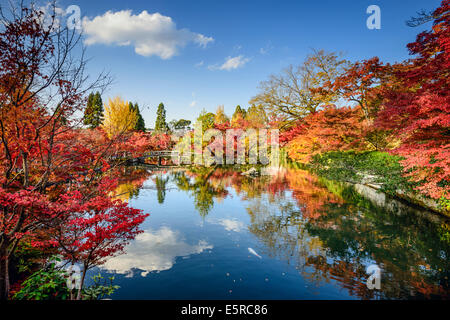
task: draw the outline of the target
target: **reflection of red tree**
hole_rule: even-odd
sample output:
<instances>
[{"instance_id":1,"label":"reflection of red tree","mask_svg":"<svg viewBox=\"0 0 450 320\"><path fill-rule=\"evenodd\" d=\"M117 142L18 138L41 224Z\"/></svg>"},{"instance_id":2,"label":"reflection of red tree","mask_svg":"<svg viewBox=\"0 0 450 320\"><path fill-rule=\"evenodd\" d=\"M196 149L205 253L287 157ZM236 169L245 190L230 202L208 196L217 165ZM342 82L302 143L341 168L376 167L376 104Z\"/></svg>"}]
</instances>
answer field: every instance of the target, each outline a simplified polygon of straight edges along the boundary
<instances>
[{"instance_id":1,"label":"reflection of red tree","mask_svg":"<svg viewBox=\"0 0 450 320\"><path fill-rule=\"evenodd\" d=\"M222 188L231 187L235 190L236 194L240 195L244 200L265 194L268 194L272 197L281 195L287 190L291 190L300 207L303 208L303 216L306 218L315 219L319 217L324 213L323 206L332 203L342 203L343 200L329 191L326 187L321 185L317 177L304 170L292 169L279 171L281 172L276 175L264 177L257 179L248 178L233 170L218 168L209 175L209 181L216 189ZM198 174L191 172L187 172L188 176L196 177Z\"/></svg>"},{"instance_id":2,"label":"reflection of red tree","mask_svg":"<svg viewBox=\"0 0 450 320\"><path fill-rule=\"evenodd\" d=\"M377 291L368 289L366 282L368 276L363 265L357 259L355 262L335 261L328 263L326 258L318 255L313 257L308 257L305 265L314 267L314 273L309 275L310 278L318 278L319 275L324 278L327 283L331 279L336 281L352 295L362 299L372 299L376 297ZM413 271L409 273L388 261L390 260L382 259L383 269L385 270L383 274L384 278L380 294L385 298L405 298L414 296L417 298L424 298L429 299L435 297L446 299L449 295L442 285L425 282L421 275ZM390 276L394 276L394 281L390 281ZM304 275L308 278L308 273Z\"/></svg>"},{"instance_id":3,"label":"reflection of red tree","mask_svg":"<svg viewBox=\"0 0 450 320\"><path fill-rule=\"evenodd\" d=\"M347 289L350 295L358 297L362 299L372 299L375 295L375 291L369 290L364 279L366 279L367 275L362 265L343 261L334 261L332 264L328 263L326 258L321 256L316 256L314 257L309 257L306 262L306 266L314 266L314 275L320 274L328 283L330 279L337 281L343 288Z\"/></svg>"},{"instance_id":4,"label":"reflection of red tree","mask_svg":"<svg viewBox=\"0 0 450 320\"><path fill-rule=\"evenodd\" d=\"M411 286L426 298L429 299L433 297L434 296L442 297L447 299L449 298L449 294L442 286L438 286L430 284L425 282L424 279L419 279L415 280L415 279L410 282Z\"/></svg>"},{"instance_id":5,"label":"reflection of red tree","mask_svg":"<svg viewBox=\"0 0 450 320\"><path fill-rule=\"evenodd\" d=\"M315 219L324 214L323 207L324 205L332 203L343 203L343 200L329 191L326 187L320 185L318 178L306 171L302 170L289 170L286 176L289 189L293 191L293 196L298 202L299 206L303 208L303 216L306 218Z\"/></svg>"},{"instance_id":6,"label":"reflection of red tree","mask_svg":"<svg viewBox=\"0 0 450 320\"><path fill-rule=\"evenodd\" d=\"M268 193L274 196L284 194L288 186L286 176L283 171L281 174L273 176L271 178L266 186L266 189Z\"/></svg>"},{"instance_id":7,"label":"reflection of red tree","mask_svg":"<svg viewBox=\"0 0 450 320\"><path fill-rule=\"evenodd\" d=\"M119 177L118 181L119 185L123 183L127 183L131 184L137 188L140 188L148 178L153 172L147 170L142 168L124 167L118 167L109 175L112 177L117 176Z\"/></svg>"}]
</instances>

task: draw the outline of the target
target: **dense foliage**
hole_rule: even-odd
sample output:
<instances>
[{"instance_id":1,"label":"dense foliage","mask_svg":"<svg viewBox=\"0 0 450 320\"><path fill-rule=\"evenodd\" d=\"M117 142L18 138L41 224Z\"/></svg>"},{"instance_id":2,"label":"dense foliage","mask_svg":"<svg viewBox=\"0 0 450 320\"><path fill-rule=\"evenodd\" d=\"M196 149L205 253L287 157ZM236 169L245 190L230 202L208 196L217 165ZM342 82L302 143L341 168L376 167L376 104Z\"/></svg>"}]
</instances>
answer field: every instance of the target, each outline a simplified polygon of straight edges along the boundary
<instances>
[{"instance_id":1,"label":"dense foliage","mask_svg":"<svg viewBox=\"0 0 450 320\"><path fill-rule=\"evenodd\" d=\"M110 256L120 253L124 246L140 232L139 226L147 215L140 210L131 208L126 202L112 198L112 191L117 187L117 181L108 175L118 166L119 155L130 153L141 154L155 144L160 145L160 140L135 131L136 117L127 104L117 97L104 107L104 120L101 116L101 99L98 93L86 98L87 93L102 89L110 83L108 75L101 75L90 83L84 75L85 62L79 34L58 22L58 13L48 15L34 6L26 7L23 1L8 17L4 11L0 32L0 259L0 299L8 298L11 285L11 270L30 272L30 267L19 268L11 263L21 262L15 257L16 249L58 253L70 264L79 264L82 268L82 286L87 269L104 262ZM51 269L41 269L24 283L25 296L40 292L35 298L63 298L62 292L51 291L59 280L58 272ZM50 279L35 291L36 280ZM81 299L83 286L70 297ZM89 128L82 127L83 121Z\"/></svg>"},{"instance_id":2,"label":"dense foliage","mask_svg":"<svg viewBox=\"0 0 450 320\"><path fill-rule=\"evenodd\" d=\"M48 15L36 7L26 7L22 3L12 15L2 17L0 32L0 300L10 297L12 263L18 250L41 250L59 254L68 263L82 266L82 285L88 269L123 251L125 245L141 232L139 227L147 216L143 211L129 207L126 200L115 196L118 186L115 171L123 159L143 157L148 150L169 150L173 144L168 130L188 129L191 121L182 119L167 124L164 103L158 106L154 133L146 133L144 120L137 105L116 97L104 105L100 93L110 82L108 75L100 75L91 83L83 74L85 64L79 33L58 23L57 13ZM281 129L280 140L290 159L309 166L318 172L333 179L356 182L369 178L371 183L380 183L385 191L393 193L398 189L417 192L440 202L444 209L450 209L450 55L450 0L442 0L441 6L432 13L433 23L431 29L419 34L415 42L408 44L412 59L391 65L376 57L351 63L335 53L315 51L298 67L291 66L261 84L261 92L251 100L248 109L237 106L231 118L226 115L223 105L214 113L203 110L196 121L202 122L202 130L214 129L218 132L230 129ZM40 299L55 299L92 297L111 293L115 287L98 285L89 292L82 287L74 294L62 290L65 274L51 263L28 277L16 293L15 298ZM226 191L220 183L224 177L215 177L213 172L206 169L192 181L180 176L176 183L183 190L196 190L196 205L205 216L213 203L213 197L226 197ZM340 197L322 196L325 192L310 175L287 177L297 199L302 202L315 197L332 204L340 204ZM163 202L165 181L159 179L158 201ZM277 193L278 183L274 181L260 186ZM312 210L306 214L312 219L320 218L319 210ZM205 182L212 177L217 179L217 187ZM339 102L348 106L335 106ZM23 270L30 273L31 267Z\"/></svg>"},{"instance_id":3,"label":"dense foliage","mask_svg":"<svg viewBox=\"0 0 450 320\"><path fill-rule=\"evenodd\" d=\"M281 129L280 141L285 147L291 160L308 164L314 157L314 165L328 168L334 166L347 168L339 174L335 168L332 175L347 176L352 169L356 175L358 170L366 171L366 163L373 163L377 175L393 178L391 182L385 181L389 189L406 187L402 180L409 180L408 186L412 186L416 192L439 201L444 209L450 207L450 109L449 82L450 0L443 0L440 6L429 16L433 23L431 30L420 33L415 42L408 44L412 59L394 64L385 64L377 57L352 63L339 59L336 54L320 51L310 55L302 65L297 68L291 67L285 70L281 76L273 76L261 85L262 92L253 99L262 103L274 125ZM338 101L348 103L349 107L338 107L331 104ZM397 164L383 168L383 161L392 160ZM391 159L383 153L366 153L371 151L385 151L391 154ZM323 71L314 73L318 64ZM398 175L402 169L402 178Z\"/></svg>"}]
</instances>

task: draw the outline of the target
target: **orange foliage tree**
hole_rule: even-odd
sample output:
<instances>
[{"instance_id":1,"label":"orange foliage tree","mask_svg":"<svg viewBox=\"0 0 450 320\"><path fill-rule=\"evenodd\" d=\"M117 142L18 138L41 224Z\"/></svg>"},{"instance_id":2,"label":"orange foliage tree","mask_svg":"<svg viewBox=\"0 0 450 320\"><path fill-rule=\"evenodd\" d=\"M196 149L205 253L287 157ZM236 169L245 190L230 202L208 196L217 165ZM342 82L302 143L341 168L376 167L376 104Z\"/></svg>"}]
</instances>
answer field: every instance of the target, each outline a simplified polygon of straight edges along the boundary
<instances>
[{"instance_id":1,"label":"orange foliage tree","mask_svg":"<svg viewBox=\"0 0 450 320\"><path fill-rule=\"evenodd\" d=\"M334 150L346 151L347 150L359 150L364 148L365 144L362 138L363 132L363 122L360 107L345 107L339 108L334 105L330 105L319 111L304 118L297 127L291 131L296 135L287 145L287 149L289 157L294 160L303 163L307 163L314 155Z\"/></svg>"}]
</instances>

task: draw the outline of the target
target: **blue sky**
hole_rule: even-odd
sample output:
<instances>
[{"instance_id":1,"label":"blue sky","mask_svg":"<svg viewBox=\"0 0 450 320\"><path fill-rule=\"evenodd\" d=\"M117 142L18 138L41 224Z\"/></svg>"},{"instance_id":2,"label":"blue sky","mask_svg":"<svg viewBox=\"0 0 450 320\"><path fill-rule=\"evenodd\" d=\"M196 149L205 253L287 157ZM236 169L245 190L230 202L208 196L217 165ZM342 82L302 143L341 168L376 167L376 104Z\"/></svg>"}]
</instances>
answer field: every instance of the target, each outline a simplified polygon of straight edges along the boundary
<instances>
[{"instance_id":1,"label":"blue sky","mask_svg":"<svg viewBox=\"0 0 450 320\"><path fill-rule=\"evenodd\" d=\"M88 55L92 58L88 70L93 73L106 69L114 76L115 82L104 95L104 99L118 95L124 99L139 102L147 127L153 127L157 104L163 102L166 107L168 120L184 118L193 120L203 108L213 111L220 105L224 105L226 113L231 114L237 104L247 107L249 99L257 93L258 83L273 73L277 73L290 64L300 64L312 48L344 52L347 59L356 60L379 56L383 61L392 62L403 60L409 56L405 45L414 40L417 33L430 25L414 28L407 27L404 22L421 9L433 9L440 5L440 0L332 0L313 1L309 0L285 1L264 0L254 1L214 0L202 1L169 0L135 1L59 1L62 9L74 4L79 6L85 22ZM381 8L381 30L370 30L366 27L367 7L374 4ZM111 11L109 17L105 16L106 11ZM147 13L137 18L145 9ZM120 13L123 20L117 19ZM124 10L132 10L128 14Z\"/></svg>"}]
</instances>

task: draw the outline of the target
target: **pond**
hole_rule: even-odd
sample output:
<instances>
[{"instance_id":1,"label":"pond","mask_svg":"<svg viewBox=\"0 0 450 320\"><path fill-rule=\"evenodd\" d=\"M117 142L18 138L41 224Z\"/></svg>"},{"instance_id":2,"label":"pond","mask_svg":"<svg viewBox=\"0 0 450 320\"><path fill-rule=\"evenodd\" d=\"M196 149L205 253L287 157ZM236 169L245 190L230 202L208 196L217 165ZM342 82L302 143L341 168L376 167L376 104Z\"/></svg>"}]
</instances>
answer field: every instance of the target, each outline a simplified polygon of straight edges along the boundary
<instances>
[{"instance_id":1,"label":"pond","mask_svg":"<svg viewBox=\"0 0 450 320\"><path fill-rule=\"evenodd\" d=\"M326 180L299 169L282 169L273 175L253 178L244 176L233 170L208 168L161 171L130 167L125 169L116 196L128 201L133 207L142 209L151 214L142 225L143 232L127 246L124 253L108 260L102 267L90 271L91 276L100 272L105 276L115 276L114 283L120 286L111 299L437 299L449 299L449 280L450 229L448 220L420 209L412 207L362 186L355 187ZM381 269L380 289L369 289L366 282L369 276L366 268L374 264Z\"/></svg>"}]
</instances>

